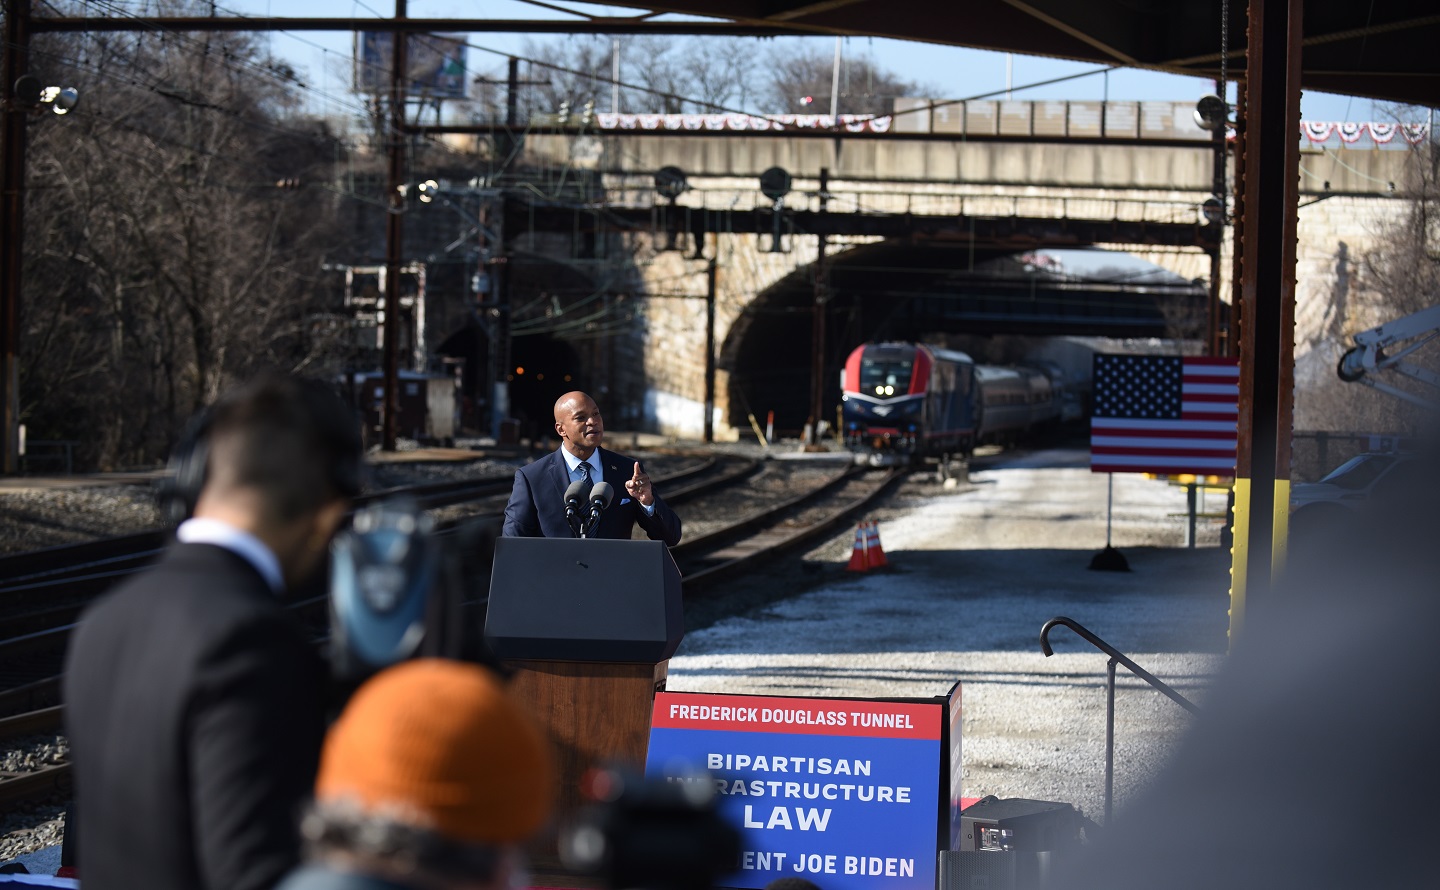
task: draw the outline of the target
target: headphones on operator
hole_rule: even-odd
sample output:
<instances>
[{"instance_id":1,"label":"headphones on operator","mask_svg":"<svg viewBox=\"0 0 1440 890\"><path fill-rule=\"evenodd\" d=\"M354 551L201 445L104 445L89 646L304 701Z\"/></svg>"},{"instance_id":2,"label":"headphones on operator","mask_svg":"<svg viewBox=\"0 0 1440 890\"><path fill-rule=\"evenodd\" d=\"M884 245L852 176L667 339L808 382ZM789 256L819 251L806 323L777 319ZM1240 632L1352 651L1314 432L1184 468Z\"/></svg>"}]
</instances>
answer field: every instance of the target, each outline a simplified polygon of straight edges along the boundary
<instances>
[{"instance_id":1,"label":"headphones on operator","mask_svg":"<svg viewBox=\"0 0 1440 890\"><path fill-rule=\"evenodd\" d=\"M327 463L327 481L334 491L349 498L358 495L363 488L364 471L363 450L350 410L339 396L319 382L302 378L278 377L280 381L293 385L307 415L313 418L322 444L333 457ZM168 461L166 475L158 482L156 499L162 518L172 529L192 517L208 476L209 440L217 411L236 395L228 394L216 403L205 407L189 420ZM241 390L248 391L255 383Z\"/></svg>"}]
</instances>

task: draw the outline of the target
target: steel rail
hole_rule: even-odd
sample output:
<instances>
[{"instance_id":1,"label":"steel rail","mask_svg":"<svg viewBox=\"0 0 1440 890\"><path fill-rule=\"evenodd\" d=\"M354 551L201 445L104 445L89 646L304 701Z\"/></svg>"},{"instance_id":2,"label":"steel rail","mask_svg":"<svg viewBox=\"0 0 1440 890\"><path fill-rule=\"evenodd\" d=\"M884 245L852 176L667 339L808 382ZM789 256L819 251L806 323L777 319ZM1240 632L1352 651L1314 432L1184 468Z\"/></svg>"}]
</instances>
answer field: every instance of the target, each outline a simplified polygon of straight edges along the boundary
<instances>
[{"instance_id":1,"label":"steel rail","mask_svg":"<svg viewBox=\"0 0 1440 890\"><path fill-rule=\"evenodd\" d=\"M29 770L0 780L0 804L8 804L28 798L51 794L57 791L68 791L71 784L71 765L67 763L55 763L55 765Z\"/></svg>"},{"instance_id":2,"label":"steel rail","mask_svg":"<svg viewBox=\"0 0 1440 890\"><path fill-rule=\"evenodd\" d=\"M71 768L69 763L61 763L18 774L8 778L0 778L0 802L7 803L49 794L59 791L69 791L71 776Z\"/></svg>"},{"instance_id":3,"label":"steel rail","mask_svg":"<svg viewBox=\"0 0 1440 890\"><path fill-rule=\"evenodd\" d=\"M63 706L57 705L50 707L31 711L0 719L0 741L6 741L22 736L61 730L63 722Z\"/></svg>"},{"instance_id":4,"label":"steel rail","mask_svg":"<svg viewBox=\"0 0 1440 890\"><path fill-rule=\"evenodd\" d=\"M834 529L856 512L876 500L897 480L908 474L908 468L888 469L872 491L843 505L819 521L769 542L751 552L740 554L722 562L682 575L682 585L692 591L721 578L798 547ZM845 472L830 480L820 488L768 511L762 517L750 517L734 525L696 539L696 543L702 546L707 543L716 544L745 533L736 529L758 530L769 518L778 527L781 515L798 506L806 506L869 471Z\"/></svg>"},{"instance_id":5,"label":"steel rail","mask_svg":"<svg viewBox=\"0 0 1440 890\"><path fill-rule=\"evenodd\" d=\"M43 614L63 615L68 619L61 625L39 629L0 640L0 663L15 664L38 654L52 654L62 650L70 634L78 625L75 616L84 608L85 602L75 602ZM473 499L473 488L492 493L510 490L511 479L499 480L469 480L465 483L445 483L420 487L435 496L427 501L432 504L450 505L454 498L445 497L445 493L463 489L472 490L472 497L458 500L463 503ZM753 472L759 462L743 459L738 469L725 472L713 479L702 479L676 491L681 501L713 489L734 484ZM26 696L32 701L38 696L52 696L61 679L59 674L27 682L21 686L0 691L0 708ZM707 455L706 459L692 466L653 477L660 484L691 479L713 471L721 462L713 455ZM113 583L143 567L137 566L127 571L66 579L50 586L96 583ZM316 609L327 601L328 596L322 593L287 603L287 608L296 614ZM463 520L451 520L441 524L440 534L452 534ZM401 488L366 496L371 501L412 490Z\"/></svg>"}]
</instances>

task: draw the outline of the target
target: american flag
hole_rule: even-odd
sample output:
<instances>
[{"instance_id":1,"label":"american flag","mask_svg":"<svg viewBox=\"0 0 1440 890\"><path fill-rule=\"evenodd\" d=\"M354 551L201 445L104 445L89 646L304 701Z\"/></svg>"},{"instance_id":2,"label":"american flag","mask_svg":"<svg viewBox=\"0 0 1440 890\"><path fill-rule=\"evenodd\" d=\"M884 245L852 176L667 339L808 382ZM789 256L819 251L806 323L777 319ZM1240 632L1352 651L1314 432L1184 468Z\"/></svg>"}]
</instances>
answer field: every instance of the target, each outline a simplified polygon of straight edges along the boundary
<instances>
[{"instance_id":1,"label":"american flag","mask_svg":"<svg viewBox=\"0 0 1440 890\"><path fill-rule=\"evenodd\" d=\"M1141 472L1161 474L1233 475L1236 457L1239 366L1235 358L1218 358L1096 354L1093 369L1094 403L1091 444L1093 472Z\"/></svg>"}]
</instances>

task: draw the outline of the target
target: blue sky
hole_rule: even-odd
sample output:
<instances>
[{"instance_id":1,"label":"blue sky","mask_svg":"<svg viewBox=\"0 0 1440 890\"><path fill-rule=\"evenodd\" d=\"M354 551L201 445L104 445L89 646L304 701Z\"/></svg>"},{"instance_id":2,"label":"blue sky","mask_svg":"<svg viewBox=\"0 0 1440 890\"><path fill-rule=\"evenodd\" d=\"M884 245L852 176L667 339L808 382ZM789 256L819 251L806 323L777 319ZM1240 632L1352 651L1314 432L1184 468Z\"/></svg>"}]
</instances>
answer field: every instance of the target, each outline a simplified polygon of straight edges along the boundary
<instances>
[{"instance_id":1,"label":"blue sky","mask_svg":"<svg viewBox=\"0 0 1440 890\"><path fill-rule=\"evenodd\" d=\"M1007 72L1007 54L885 39L847 38L842 51L866 55L905 79L936 86L936 98L962 98L1005 91ZM1014 91L1015 99L1130 100L1192 100L1214 89L1209 80L1131 69L1085 77L1046 87ZM348 94L351 33L295 33L273 34L272 51L306 73L318 106L327 106L341 114L355 102ZM385 16L393 12L393 4L378 0L219 0L220 7L240 14L331 17ZM516 0L410 0L407 13L415 18L472 17L482 14L497 19L564 19L560 13ZM1302 117L1308 120L1348 121L1387 120L1386 109L1365 99L1308 91L1302 98ZM1098 69L1096 65L1015 54L1009 58L1011 83L1016 87ZM521 54L526 35L484 33L472 35L470 42L506 53ZM807 42L833 52L834 38L818 37L756 41L757 56L767 55L774 47ZM471 72L496 74L504 69L503 56L471 50L469 62ZM594 13L634 14L634 10L575 3L570 6Z\"/></svg>"}]
</instances>

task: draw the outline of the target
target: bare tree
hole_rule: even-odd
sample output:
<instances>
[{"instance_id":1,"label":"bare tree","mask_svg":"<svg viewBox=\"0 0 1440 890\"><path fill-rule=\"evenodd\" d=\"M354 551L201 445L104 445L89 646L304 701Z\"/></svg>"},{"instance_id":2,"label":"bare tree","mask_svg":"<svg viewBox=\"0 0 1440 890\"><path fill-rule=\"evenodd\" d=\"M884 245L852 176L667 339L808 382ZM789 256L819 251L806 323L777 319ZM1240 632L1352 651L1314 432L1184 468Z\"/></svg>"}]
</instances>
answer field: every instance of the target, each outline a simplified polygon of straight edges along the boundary
<instances>
[{"instance_id":1,"label":"bare tree","mask_svg":"<svg viewBox=\"0 0 1440 890\"><path fill-rule=\"evenodd\" d=\"M1355 333L1440 303L1440 143L1429 140L1413 147L1403 201L1376 232L1376 249L1353 255L1343 244L1336 258L1333 324L1325 340L1312 346L1306 368L1297 368L1296 427L1342 431L1381 432L1413 432L1422 420L1413 406L1391 396L1380 395L1362 384L1341 382L1333 369L1341 353L1352 345ZM1410 359L1440 373L1440 349L1432 343L1413 354ZM1440 393L1414 388L1397 374L1386 380L1434 401Z\"/></svg>"},{"instance_id":2,"label":"bare tree","mask_svg":"<svg viewBox=\"0 0 1440 890\"><path fill-rule=\"evenodd\" d=\"M32 51L38 64L80 86L86 101L76 112L32 129L22 356L22 411L34 437L79 439L90 464L103 467L150 462L164 454L182 422L233 380L263 367L305 368L321 346L311 323L320 293L315 284L326 248L334 237L333 201L326 189L338 144L321 125L291 122L287 79L247 35L142 34L48 35Z\"/></svg>"},{"instance_id":3,"label":"bare tree","mask_svg":"<svg viewBox=\"0 0 1440 890\"><path fill-rule=\"evenodd\" d=\"M675 113L746 109L757 93L754 61L757 43L737 38L636 36L618 38L621 89L619 110L634 113ZM612 104L613 56L616 45L609 37L577 37L561 41L527 42L523 54L533 60L530 79L546 81L534 90L534 112L555 113L564 105L576 113L590 102L596 111L610 111Z\"/></svg>"},{"instance_id":4,"label":"bare tree","mask_svg":"<svg viewBox=\"0 0 1440 890\"><path fill-rule=\"evenodd\" d=\"M774 49L770 61L770 76L763 95L770 111L828 113L835 71L833 54L811 45L798 51L788 47ZM837 107L838 114L891 114L895 97L916 95L924 91L921 87L881 68L866 56L842 56Z\"/></svg>"}]
</instances>

